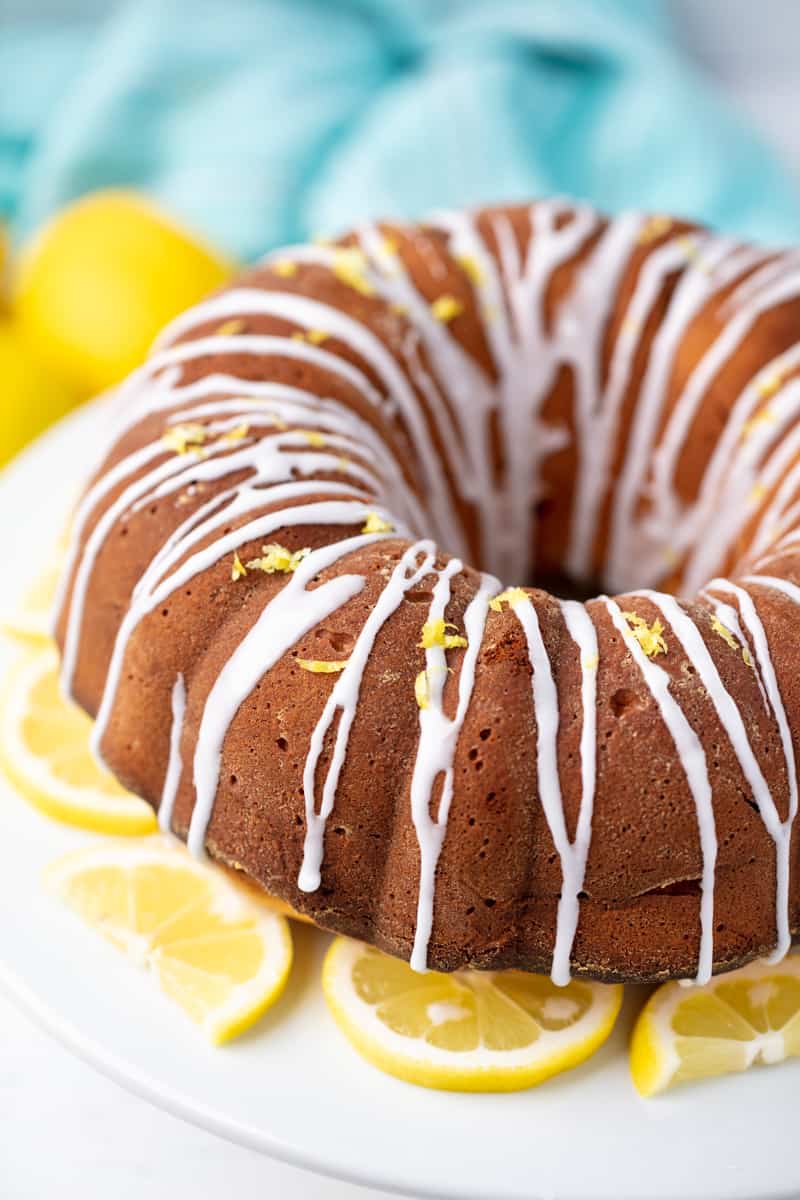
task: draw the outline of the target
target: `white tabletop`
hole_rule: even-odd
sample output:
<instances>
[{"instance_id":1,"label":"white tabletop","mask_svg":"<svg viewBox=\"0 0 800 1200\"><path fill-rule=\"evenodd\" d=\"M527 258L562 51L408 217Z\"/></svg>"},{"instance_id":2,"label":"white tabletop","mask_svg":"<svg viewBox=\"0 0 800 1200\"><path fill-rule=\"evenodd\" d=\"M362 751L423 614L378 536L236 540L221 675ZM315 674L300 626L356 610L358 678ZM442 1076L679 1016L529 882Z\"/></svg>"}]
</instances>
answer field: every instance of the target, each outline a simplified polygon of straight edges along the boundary
<instances>
[{"instance_id":1,"label":"white tabletop","mask_svg":"<svg viewBox=\"0 0 800 1200\"><path fill-rule=\"evenodd\" d=\"M5 1200L109 1200L217 1200L220 1195L264 1196L276 1200L379 1200L384 1194L309 1175L228 1144L155 1109L127 1093L74 1058L35 1027L0 994L0 1199ZM795 0L764 0L758 7L748 0L672 0L687 45L703 64L713 71L800 173L800 126L794 119L798 90L795 59L800 31L800 7Z\"/></svg>"}]
</instances>

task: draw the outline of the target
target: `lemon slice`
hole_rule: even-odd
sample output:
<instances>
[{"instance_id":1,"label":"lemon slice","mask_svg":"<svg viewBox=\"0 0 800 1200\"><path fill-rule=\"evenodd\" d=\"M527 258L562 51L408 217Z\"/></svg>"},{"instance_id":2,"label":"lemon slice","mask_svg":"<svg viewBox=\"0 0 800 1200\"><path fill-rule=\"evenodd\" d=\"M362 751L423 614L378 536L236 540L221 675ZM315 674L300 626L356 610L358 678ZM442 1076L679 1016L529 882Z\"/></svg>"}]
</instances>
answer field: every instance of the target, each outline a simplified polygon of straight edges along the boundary
<instances>
[{"instance_id":1,"label":"lemon slice","mask_svg":"<svg viewBox=\"0 0 800 1200\"><path fill-rule=\"evenodd\" d=\"M61 697L57 672L58 658L55 648L49 647L25 654L4 682L0 718L0 767L17 790L31 803L53 818L99 832L130 835L152 832L156 827L155 814L144 801L124 790L108 771L97 764L89 748L91 721L79 708Z\"/></svg>"},{"instance_id":2,"label":"lemon slice","mask_svg":"<svg viewBox=\"0 0 800 1200\"><path fill-rule=\"evenodd\" d=\"M60 556L52 564L47 566L32 582L25 592L19 606L8 611L0 611L0 630L16 640L41 646L51 641L51 617L57 586L61 572L61 561Z\"/></svg>"},{"instance_id":3,"label":"lemon slice","mask_svg":"<svg viewBox=\"0 0 800 1200\"><path fill-rule=\"evenodd\" d=\"M323 972L323 989L332 1015L352 1045L371 1063L391 1075L425 1087L472 1092L512 1091L531 1087L586 1060L602 1045L612 1030L621 1005L622 987L574 981L566 988L558 988L546 978L517 971L498 972L416 973L405 963L355 941L339 937L327 952Z\"/></svg>"},{"instance_id":4,"label":"lemon slice","mask_svg":"<svg viewBox=\"0 0 800 1200\"><path fill-rule=\"evenodd\" d=\"M631 1045L631 1070L635 1086L642 1096L651 1096L679 1083L747 1070L755 1064L773 1064L800 1054L800 956L792 956L779 965L757 963L717 978L701 988L686 988L675 982L664 985L653 994L638 1018Z\"/></svg>"},{"instance_id":5,"label":"lemon slice","mask_svg":"<svg viewBox=\"0 0 800 1200\"><path fill-rule=\"evenodd\" d=\"M218 869L195 862L176 844L155 836L136 842L109 842L69 854L45 870L45 885L55 894L138 965L152 970L163 992L176 1002L214 1044L219 1044L247 1030L279 997L288 979L292 961L292 945L288 923Z\"/></svg>"}]
</instances>

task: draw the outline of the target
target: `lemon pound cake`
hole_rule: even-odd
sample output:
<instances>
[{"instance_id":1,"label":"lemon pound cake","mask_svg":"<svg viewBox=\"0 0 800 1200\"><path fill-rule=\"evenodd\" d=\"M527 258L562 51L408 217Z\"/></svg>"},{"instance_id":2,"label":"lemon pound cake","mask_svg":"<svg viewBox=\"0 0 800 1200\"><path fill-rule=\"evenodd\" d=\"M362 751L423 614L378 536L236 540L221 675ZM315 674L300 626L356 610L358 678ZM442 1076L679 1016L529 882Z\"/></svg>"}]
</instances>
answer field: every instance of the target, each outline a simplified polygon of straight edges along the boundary
<instances>
[{"instance_id":1,"label":"lemon pound cake","mask_svg":"<svg viewBox=\"0 0 800 1200\"><path fill-rule=\"evenodd\" d=\"M422 968L514 968L611 980L707 977L761 955L784 956L800 926L800 857L795 829L800 721L800 255L750 246L668 218L626 214L610 221L586 206L550 200L523 206L435 214L422 226L384 223L270 256L231 287L176 320L118 394L121 427L79 506L57 623L65 687L96 718L96 749L120 781L158 808L162 825L328 929L363 939Z\"/></svg>"}]
</instances>

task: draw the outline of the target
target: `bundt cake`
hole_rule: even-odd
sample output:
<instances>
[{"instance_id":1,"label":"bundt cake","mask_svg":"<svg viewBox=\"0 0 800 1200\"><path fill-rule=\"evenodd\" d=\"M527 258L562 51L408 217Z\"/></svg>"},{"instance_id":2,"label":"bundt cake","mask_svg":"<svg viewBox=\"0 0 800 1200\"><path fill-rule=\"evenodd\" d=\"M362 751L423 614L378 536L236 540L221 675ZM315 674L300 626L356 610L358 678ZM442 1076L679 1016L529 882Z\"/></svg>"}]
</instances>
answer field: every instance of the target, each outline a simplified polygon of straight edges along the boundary
<instances>
[{"instance_id":1,"label":"bundt cake","mask_svg":"<svg viewBox=\"0 0 800 1200\"><path fill-rule=\"evenodd\" d=\"M116 397L122 423L77 512L57 623L65 687L96 720L96 747L118 779L158 808L162 825L328 929L364 939L423 968L513 968L622 981L709 975L762 955L784 956L800 926L800 844L795 825L800 724L800 254L753 247L671 218L626 214L610 221L584 205L553 202L435 214L422 226L388 223L271 255L226 290L176 320Z\"/></svg>"}]
</instances>

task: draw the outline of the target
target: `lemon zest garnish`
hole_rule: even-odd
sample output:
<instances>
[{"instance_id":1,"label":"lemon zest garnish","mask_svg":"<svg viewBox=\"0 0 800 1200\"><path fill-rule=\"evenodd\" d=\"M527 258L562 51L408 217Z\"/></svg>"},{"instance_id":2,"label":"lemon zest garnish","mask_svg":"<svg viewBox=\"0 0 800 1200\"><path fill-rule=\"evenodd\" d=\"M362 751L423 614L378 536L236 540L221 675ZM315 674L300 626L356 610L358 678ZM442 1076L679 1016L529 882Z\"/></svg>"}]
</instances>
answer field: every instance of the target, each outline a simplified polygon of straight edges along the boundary
<instances>
[{"instance_id":1,"label":"lemon zest garnish","mask_svg":"<svg viewBox=\"0 0 800 1200\"><path fill-rule=\"evenodd\" d=\"M774 411L771 407L766 407L749 419L743 427L742 434L742 439L746 440L762 426L768 426L774 424L776 420L776 416Z\"/></svg>"},{"instance_id":2,"label":"lemon zest garnish","mask_svg":"<svg viewBox=\"0 0 800 1200\"><path fill-rule=\"evenodd\" d=\"M753 662L752 657L748 648L744 643L740 644L736 637L729 628L722 623L718 616L714 615L711 621L711 625L712 631L722 638L731 649L740 654L743 660L748 667L753 667Z\"/></svg>"},{"instance_id":3,"label":"lemon zest garnish","mask_svg":"<svg viewBox=\"0 0 800 1200\"><path fill-rule=\"evenodd\" d=\"M750 505L757 505L767 496L767 489L763 483L756 483L751 490L748 497L748 501Z\"/></svg>"},{"instance_id":4,"label":"lemon zest garnish","mask_svg":"<svg viewBox=\"0 0 800 1200\"><path fill-rule=\"evenodd\" d=\"M349 660L317 660L297 659L297 663L302 669L311 673L322 674L331 674L338 673L344 670Z\"/></svg>"},{"instance_id":5,"label":"lemon zest garnish","mask_svg":"<svg viewBox=\"0 0 800 1200\"><path fill-rule=\"evenodd\" d=\"M421 630L421 640L418 644L420 648L427 649L438 646L447 649L467 646L467 639L460 635L447 634L445 630L458 628L451 623L445 622L443 618L426 621Z\"/></svg>"},{"instance_id":6,"label":"lemon zest garnish","mask_svg":"<svg viewBox=\"0 0 800 1200\"><path fill-rule=\"evenodd\" d=\"M301 429L295 431L300 435L314 448L322 448L327 444L325 436L318 431Z\"/></svg>"},{"instance_id":7,"label":"lemon zest garnish","mask_svg":"<svg viewBox=\"0 0 800 1200\"><path fill-rule=\"evenodd\" d=\"M501 612L504 603L513 608L517 604L522 602L527 599L527 594L522 587L513 587L507 589L489 601L489 605L492 610L497 612Z\"/></svg>"},{"instance_id":8,"label":"lemon zest garnish","mask_svg":"<svg viewBox=\"0 0 800 1200\"><path fill-rule=\"evenodd\" d=\"M192 451L197 451L206 440L207 432L204 426L197 424L186 424L174 426L166 430L162 437L162 442L176 454L184 455Z\"/></svg>"},{"instance_id":9,"label":"lemon zest garnish","mask_svg":"<svg viewBox=\"0 0 800 1200\"><path fill-rule=\"evenodd\" d=\"M599 665L599 654L593 654L595 655L585 657L582 661L582 666L584 670L596 670Z\"/></svg>"},{"instance_id":10,"label":"lemon zest garnish","mask_svg":"<svg viewBox=\"0 0 800 1200\"><path fill-rule=\"evenodd\" d=\"M397 239L390 235L384 235L381 242L381 248L386 255L394 257L399 254L400 245Z\"/></svg>"},{"instance_id":11,"label":"lemon zest garnish","mask_svg":"<svg viewBox=\"0 0 800 1200\"><path fill-rule=\"evenodd\" d=\"M283 432L289 429L289 425L285 422L274 413L266 414L266 418L273 427Z\"/></svg>"},{"instance_id":12,"label":"lemon zest garnish","mask_svg":"<svg viewBox=\"0 0 800 1200\"><path fill-rule=\"evenodd\" d=\"M775 372L756 382L756 392L759 397L763 399L770 399L780 390L784 383L784 379L780 372Z\"/></svg>"},{"instance_id":13,"label":"lemon zest garnish","mask_svg":"<svg viewBox=\"0 0 800 1200\"><path fill-rule=\"evenodd\" d=\"M319 329L310 329L304 332L300 331L295 331L292 335L292 339L296 341L304 341L314 345L319 345L329 338L330 334L323 330Z\"/></svg>"},{"instance_id":14,"label":"lemon zest garnish","mask_svg":"<svg viewBox=\"0 0 800 1200\"><path fill-rule=\"evenodd\" d=\"M369 296L375 294L375 288L365 276L367 261L363 251L353 247L340 248L335 251L333 264L331 268L334 275L341 282L357 291L362 295Z\"/></svg>"},{"instance_id":15,"label":"lemon zest garnish","mask_svg":"<svg viewBox=\"0 0 800 1200\"><path fill-rule=\"evenodd\" d=\"M684 251L686 258L690 261L696 260L699 255L699 249L696 238L688 235L685 235L679 239L678 243Z\"/></svg>"},{"instance_id":16,"label":"lemon zest garnish","mask_svg":"<svg viewBox=\"0 0 800 1200\"><path fill-rule=\"evenodd\" d=\"M630 634L639 644L645 654L649 657L654 657L661 653L667 653L668 649L666 642L662 635L664 627L659 619L655 619L651 627L646 620L635 613L630 611L621 613L630 628Z\"/></svg>"},{"instance_id":17,"label":"lemon zest garnish","mask_svg":"<svg viewBox=\"0 0 800 1200\"><path fill-rule=\"evenodd\" d=\"M217 336L234 336L241 333L244 329L245 325L244 321L240 318L234 318L226 321L216 328L215 332Z\"/></svg>"},{"instance_id":18,"label":"lemon zest garnish","mask_svg":"<svg viewBox=\"0 0 800 1200\"><path fill-rule=\"evenodd\" d=\"M227 443L236 443L246 438L250 431L250 426L244 422L223 435L222 440Z\"/></svg>"},{"instance_id":19,"label":"lemon zest garnish","mask_svg":"<svg viewBox=\"0 0 800 1200\"><path fill-rule=\"evenodd\" d=\"M436 320L446 323L454 319L462 313L464 306L457 298L449 294L444 294L431 303L430 308L431 313Z\"/></svg>"},{"instance_id":20,"label":"lemon zest garnish","mask_svg":"<svg viewBox=\"0 0 800 1200\"><path fill-rule=\"evenodd\" d=\"M409 312L408 306L402 303L397 302L393 302L390 306L392 312L397 315L402 316L407 316Z\"/></svg>"},{"instance_id":21,"label":"lemon zest garnish","mask_svg":"<svg viewBox=\"0 0 800 1200\"><path fill-rule=\"evenodd\" d=\"M274 262L271 268L274 273L283 278L291 278L297 274L298 268L296 263L287 259L281 259Z\"/></svg>"},{"instance_id":22,"label":"lemon zest garnish","mask_svg":"<svg viewBox=\"0 0 800 1200\"><path fill-rule=\"evenodd\" d=\"M732 632L722 622L716 614L712 619L711 624L712 631L722 638L730 648L738 652L740 648L736 638Z\"/></svg>"},{"instance_id":23,"label":"lemon zest garnish","mask_svg":"<svg viewBox=\"0 0 800 1200\"><path fill-rule=\"evenodd\" d=\"M674 221L666 215L654 215L648 219L640 231L637 240L642 245L647 245L669 231L673 227Z\"/></svg>"},{"instance_id":24,"label":"lemon zest garnish","mask_svg":"<svg viewBox=\"0 0 800 1200\"><path fill-rule=\"evenodd\" d=\"M238 552L234 553L231 575L231 579L235 582L247 575L247 569L241 561Z\"/></svg>"},{"instance_id":25,"label":"lemon zest garnish","mask_svg":"<svg viewBox=\"0 0 800 1200\"><path fill-rule=\"evenodd\" d=\"M394 526L375 512L368 514L366 521L362 529L362 533L367 534L387 533L394 531Z\"/></svg>"},{"instance_id":26,"label":"lemon zest garnish","mask_svg":"<svg viewBox=\"0 0 800 1200\"><path fill-rule=\"evenodd\" d=\"M474 286L478 287L484 282L484 273L478 261L474 256L463 254L455 256L455 260L473 284Z\"/></svg>"},{"instance_id":27,"label":"lemon zest garnish","mask_svg":"<svg viewBox=\"0 0 800 1200\"><path fill-rule=\"evenodd\" d=\"M414 687L415 697L418 707L422 710L428 709L430 705L430 700L428 679L426 670L423 670L416 675Z\"/></svg>"},{"instance_id":28,"label":"lemon zest garnish","mask_svg":"<svg viewBox=\"0 0 800 1200\"><path fill-rule=\"evenodd\" d=\"M310 548L306 547L293 552L278 544L269 544L262 547L262 556L248 561L246 565L248 569L260 570L268 574L279 573L291 573L295 571L303 560L310 552Z\"/></svg>"}]
</instances>

